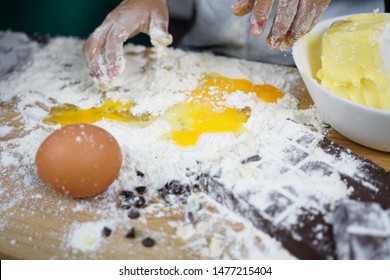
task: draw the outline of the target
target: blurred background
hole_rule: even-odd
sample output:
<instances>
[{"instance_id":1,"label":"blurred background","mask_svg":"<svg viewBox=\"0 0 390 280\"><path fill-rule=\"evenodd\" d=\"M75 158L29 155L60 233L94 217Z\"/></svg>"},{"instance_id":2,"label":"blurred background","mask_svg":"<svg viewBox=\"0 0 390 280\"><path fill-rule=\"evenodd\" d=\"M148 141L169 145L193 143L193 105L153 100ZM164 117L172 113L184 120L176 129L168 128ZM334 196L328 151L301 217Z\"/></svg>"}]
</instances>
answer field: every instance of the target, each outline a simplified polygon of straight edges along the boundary
<instances>
[{"instance_id":1,"label":"blurred background","mask_svg":"<svg viewBox=\"0 0 390 280\"><path fill-rule=\"evenodd\" d=\"M99 26L110 11L115 7L120 4L121 0L25 0L0 0L0 30L9 30L17 32L23 32L32 35L38 34L48 36L54 36L58 35L65 36L72 36L82 38L86 38ZM149 37L143 33L130 40L134 43L149 45Z\"/></svg>"},{"instance_id":2,"label":"blurred background","mask_svg":"<svg viewBox=\"0 0 390 280\"><path fill-rule=\"evenodd\" d=\"M74 36L85 38L102 22L109 11L110 11L122 1L118 0L28 0L0 0L0 30L6 30L19 31L32 34L35 33L55 35Z\"/></svg>"},{"instance_id":3,"label":"blurred background","mask_svg":"<svg viewBox=\"0 0 390 280\"><path fill-rule=\"evenodd\" d=\"M0 0L0 30L7 30L26 33L30 35L59 36L72 36L86 39L102 22L110 11L122 2L122 0L21 0ZM170 31L174 38L173 46L177 45L178 42L191 24L190 18L191 12L181 8L181 1L188 1L186 0L168 0L168 4L172 4L175 17L170 19ZM149 36L144 34L140 34L129 40L132 43L150 46Z\"/></svg>"},{"instance_id":4,"label":"blurred background","mask_svg":"<svg viewBox=\"0 0 390 280\"><path fill-rule=\"evenodd\" d=\"M0 0L0 30L7 30L23 32L31 35L36 34L53 36L58 35L85 38L94 31L95 28L99 26L109 12L123 0L21 0ZM182 1L189 1L193 2L193 0L167 0L175 16L170 22L170 31L174 36L174 47L181 37L192 24L189 18L188 11L183 10ZM132 43L140 43L146 45L150 45L149 38L146 34L141 34L130 40ZM390 0L385 0L386 11L389 12L390 4Z\"/></svg>"}]
</instances>

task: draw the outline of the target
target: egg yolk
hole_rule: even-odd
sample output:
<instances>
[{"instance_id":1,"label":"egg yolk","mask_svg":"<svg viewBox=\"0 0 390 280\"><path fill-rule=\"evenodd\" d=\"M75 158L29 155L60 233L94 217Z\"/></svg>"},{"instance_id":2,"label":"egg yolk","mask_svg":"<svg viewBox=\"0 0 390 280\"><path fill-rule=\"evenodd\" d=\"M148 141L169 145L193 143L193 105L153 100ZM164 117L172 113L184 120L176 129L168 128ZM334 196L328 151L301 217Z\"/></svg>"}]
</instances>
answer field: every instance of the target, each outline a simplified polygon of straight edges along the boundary
<instances>
[{"instance_id":1,"label":"egg yolk","mask_svg":"<svg viewBox=\"0 0 390 280\"><path fill-rule=\"evenodd\" d=\"M100 106L88 109L82 109L74 105L70 104L66 104L55 107L52 108L48 117L43 120L47 123L53 123L65 125L73 124L78 123L93 123L99 120L104 119L128 122L129 121L137 121L146 120L149 118L146 116L135 116L130 112L131 108L136 104L132 103L126 103L124 104L119 101L107 100Z\"/></svg>"},{"instance_id":2,"label":"egg yolk","mask_svg":"<svg viewBox=\"0 0 390 280\"><path fill-rule=\"evenodd\" d=\"M225 106L224 103L229 94L238 91L244 93L255 93L257 97L265 102L273 103L285 95L277 88L268 84L254 84L248 80L242 79L232 79L213 74L208 74L203 76L198 85L187 97L186 100L175 105L165 112L161 117L167 120L172 128L168 135L162 136L173 141L178 145L186 147L195 145L202 134L211 133L231 132L237 135L243 130L243 125L248 119L251 111L247 108L241 110ZM136 116L131 113L131 109L136 104L132 103L121 103L120 101L106 100L101 106L88 109L82 109L74 105L67 104L52 108L49 115L44 121L48 123L58 123L64 125L79 123L92 123L102 119L142 124L149 123L152 119L151 115Z\"/></svg>"},{"instance_id":3,"label":"egg yolk","mask_svg":"<svg viewBox=\"0 0 390 280\"><path fill-rule=\"evenodd\" d=\"M284 96L283 92L274 86L269 84L254 84L250 81L245 79L232 79L215 74L208 74L204 75L199 85L192 93L192 95L197 95L201 92L201 95L206 95L208 91L212 88L217 89L219 94L237 92L235 91L240 91L244 93L255 93L257 97L265 102L270 103L274 103L280 98Z\"/></svg>"}]
</instances>

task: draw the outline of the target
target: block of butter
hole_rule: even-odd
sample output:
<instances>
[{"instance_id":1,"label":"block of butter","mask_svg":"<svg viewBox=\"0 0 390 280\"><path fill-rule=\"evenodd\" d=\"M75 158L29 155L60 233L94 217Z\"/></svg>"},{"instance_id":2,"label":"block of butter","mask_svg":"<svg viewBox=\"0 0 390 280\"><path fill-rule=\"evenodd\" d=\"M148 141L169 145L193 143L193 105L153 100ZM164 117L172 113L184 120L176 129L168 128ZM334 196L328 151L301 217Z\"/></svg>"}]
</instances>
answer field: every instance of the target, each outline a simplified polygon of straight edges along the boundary
<instances>
[{"instance_id":1,"label":"block of butter","mask_svg":"<svg viewBox=\"0 0 390 280\"><path fill-rule=\"evenodd\" d=\"M389 89L390 67L390 55L388 54L390 50L390 14L374 13L367 14L357 14L345 20L341 20L332 24L324 34L322 40L321 68L317 71L317 77L322 85L337 95L358 103L379 109L390 110L390 96Z\"/></svg>"}]
</instances>

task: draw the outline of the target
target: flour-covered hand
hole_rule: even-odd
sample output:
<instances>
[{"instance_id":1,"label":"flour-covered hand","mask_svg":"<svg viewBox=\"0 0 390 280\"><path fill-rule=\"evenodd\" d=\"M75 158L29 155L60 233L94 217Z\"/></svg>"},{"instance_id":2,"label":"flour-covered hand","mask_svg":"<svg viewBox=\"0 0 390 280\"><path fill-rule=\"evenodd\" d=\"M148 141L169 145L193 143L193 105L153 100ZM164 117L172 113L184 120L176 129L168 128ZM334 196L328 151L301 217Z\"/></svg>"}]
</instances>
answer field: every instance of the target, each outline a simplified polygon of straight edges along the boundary
<instances>
[{"instance_id":1,"label":"flour-covered hand","mask_svg":"<svg viewBox=\"0 0 390 280\"><path fill-rule=\"evenodd\" d=\"M123 43L128 39L136 35L141 32L150 35L152 44L159 46L167 46L172 43L172 37L168 32L168 24L169 18L166 0L126 0L109 13L103 22L89 37L83 47L84 64L90 71L90 75L98 80L100 84L108 84L112 78L124 70L125 66L125 60L123 56Z\"/></svg>"},{"instance_id":2,"label":"flour-covered hand","mask_svg":"<svg viewBox=\"0 0 390 280\"><path fill-rule=\"evenodd\" d=\"M279 0L273 23L267 38L267 44L270 49L274 49L278 47L284 50L290 48L295 41L311 30L320 19L329 5L330 0ZM268 21L271 10L273 4L273 0L239 0L232 8L233 15L242 16L252 12L250 27L251 33L256 36L262 34Z\"/></svg>"}]
</instances>

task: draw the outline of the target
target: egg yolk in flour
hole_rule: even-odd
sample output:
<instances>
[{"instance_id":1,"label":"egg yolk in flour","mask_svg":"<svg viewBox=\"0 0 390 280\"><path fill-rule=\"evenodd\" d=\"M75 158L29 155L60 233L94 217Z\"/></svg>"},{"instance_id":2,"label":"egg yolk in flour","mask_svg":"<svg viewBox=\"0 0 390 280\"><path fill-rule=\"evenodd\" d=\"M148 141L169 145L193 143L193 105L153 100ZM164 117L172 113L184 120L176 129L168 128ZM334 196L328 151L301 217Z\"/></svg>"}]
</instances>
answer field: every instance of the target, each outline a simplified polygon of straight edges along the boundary
<instances>
[{"instance_id":1,"label":"egg yolk in flour","mask_svg":"<svg viewBox=\"0 0 390 280\"><path fill-rule=\"evenodd\" d=\"M245 93L255 93L257 97L266 102L273 103L285 95L277 88L268 84L254 84L248 80L242 79L232 79L217 75L208 74L203 76L198 85L187 97L186 100L175 105L169 109L160 117L167 120L171 126L171 130L166 138L170 139L180 146L192 146L196 144L200 136L205 133L231 132L236 134L242 131L243 124L247 121L250 115L249 109L240 110L235 108L225 107L224 102L229 94L238 91ZM138 116L131 114L131 108L136 105L133 103L121 103L120 101L106 100L101 106L88 109L82 109L76 106L67 104L52 108L49 115L44 122L66 125L76 123L92 123L104 118L105 119L120 121L144 125L149 123L154 119L149 115L144 115Z\"/></svg>"}]
</instances>

